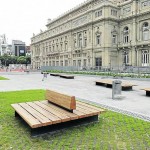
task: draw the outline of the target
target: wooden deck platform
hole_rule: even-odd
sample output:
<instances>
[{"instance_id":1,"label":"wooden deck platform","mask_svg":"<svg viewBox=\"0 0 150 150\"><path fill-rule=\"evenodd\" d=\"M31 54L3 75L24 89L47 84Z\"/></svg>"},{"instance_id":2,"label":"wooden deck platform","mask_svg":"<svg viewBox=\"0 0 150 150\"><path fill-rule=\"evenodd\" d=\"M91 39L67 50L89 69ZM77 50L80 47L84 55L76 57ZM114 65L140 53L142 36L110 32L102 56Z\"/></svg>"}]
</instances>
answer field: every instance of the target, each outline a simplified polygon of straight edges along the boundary
<instances>
[{"instance_id":1,"label":"wooden deck platform","mask_svg":"<svg viewBox=\"0 0 150 150\"><path fill-rule=\"evenodd\" d=\"M150 88L145 88L140 90L145 90L146 92L146 96L150 96Z\"/></svg>"},{"instance_id":2,"label":"wooden deck platform","mask_svg":"<svg viewBox=\"0 0 150 150\"><path fill-rule=\"evenodd\" d=\"M104 86L107 87L112 88L112 84L113 80L105 79L101 79L103 80L96 81L96 85ZM138 86L137 85L125 82L122 82L121 87L122 85L122 90L132 90L133 85L134 86Z\"/></svg>"},{"instance_id":3,"label":"wooden deck platform","mask_svg":"<svg viewBox=\"0 0 150 150\"><path fill-rule=\"evenodd\" d=\"M51 76L60 76L60 74L56 73L50 73Z\"/></svg>"},{"instance_id":4,"label":"wooden deck platform","mask_svg":"<svg viewBox=\"0 0 150 150\"><path fill-rule=\"evenodd\" d=\"M37 129L36 132L39 132L39 129L43 127L50 126L51 126L51 130L53 131L55 127L54 125L60 125L60 124L64 125L65 122L70 122L74 121L75 124L77 120L80 120L85 118L89 118L93 117L94 119L98 120L98 115L103 112L106 110L104 110L99 108L88 104L77 101L76 102L76 108L77 109L73 110L73 113L66 110L51 103L46 100L42 100L44 101L36 101L23 103L11 104L11 105L15 110L15 116L19 116L31 127L32 131L31 133L35 131L35 129ZM57 126L56 126L57 128L59 127ZM34 132L33 135L35 134Z\"/></svg>"},{"instance_id":5,"label":"wooden deck platform","mask_svg":"<svg viewBox=\"0 0 150 150\"><path fill-rule=\"evenodd\" d=\"M74 79L74 76L72 75L60 74L60 77L63 78L70 79Z\"/></svg>"}]
</instances>

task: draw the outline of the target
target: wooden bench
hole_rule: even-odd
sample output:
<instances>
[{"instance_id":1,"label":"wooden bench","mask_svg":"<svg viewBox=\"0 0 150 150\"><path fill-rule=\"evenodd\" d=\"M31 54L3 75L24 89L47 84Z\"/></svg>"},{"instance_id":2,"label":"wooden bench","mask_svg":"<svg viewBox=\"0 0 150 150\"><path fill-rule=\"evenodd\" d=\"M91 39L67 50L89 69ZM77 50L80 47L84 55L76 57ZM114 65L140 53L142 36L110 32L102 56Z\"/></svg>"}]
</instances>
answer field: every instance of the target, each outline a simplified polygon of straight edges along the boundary
<instances>
[{"instance_id":1,"label":"wooden bench","mask_svg":"<svg viewBox=\"0 0 150 150\"><path fill-rule=\"evenodd\" d=\"M45 71L41 72L41 74L49 74L49 72L43 72Z\"/></svg>"},{"instance_id":2,"label":"wooden bench","mask_svg":"<svg viewBox=\"0 0 150 150\"><path fill-rule=\"evenodd\" d=\"M150 88L145 88L140 90L145 90L146 92L146 96L150 96Z\"/></svg>"},{"instance_id":3,"label":"wooden bench","mask_svg":"<svg viewBox=\"0 0 150 150\"><path fill-rule=\"evenodd\" d=\"M74 79L74 76L70 75L62 74L60 74L60 77L63 78L70 79Z\"/></svg>"},{"instance_id":4,"label":"wooden bench","mask_svg":"<svg viewBox=\"0 0 150 150\"><path fill-rule=\"evenodd\" d=\"M112 86L113 80L105 79L101 79L103 80L96 81L96 85L104 86L107 87L112 88ZM132 90L132 87L137 85L129 83L122 82L121 87L122 85L122 90Z\"/></svg>"},{"instance_id":5,"label":"wooden bench","mask_svg":"<svg viewBox=\"0 0 150 150\"><path fill-rule=\"evenodd\" d=\"M60 74L54 73L50 73L50 76L60 76Z\"/></svg>"},{"instance_id":6,"label":"wooden bench","mask_svg":"<svg viewBox=\"0 0 150 150\"><path fill-rule=\"evenodd\" d=\"M11 104L11 105L15 110L15 116L21 118L30 126L31 130L31 135L37 135L42 133L49 132L61 129L70 127L71 126L79 125L83 123L87 123L95 121L99 120L98 119L98 115L103 112L104 112L104 110L99 108L82 102L76 101L74 96L71 96L49 90L46 90L45 100L39 101L27 102L23 103Z\"/></svg>"}]
</instances>

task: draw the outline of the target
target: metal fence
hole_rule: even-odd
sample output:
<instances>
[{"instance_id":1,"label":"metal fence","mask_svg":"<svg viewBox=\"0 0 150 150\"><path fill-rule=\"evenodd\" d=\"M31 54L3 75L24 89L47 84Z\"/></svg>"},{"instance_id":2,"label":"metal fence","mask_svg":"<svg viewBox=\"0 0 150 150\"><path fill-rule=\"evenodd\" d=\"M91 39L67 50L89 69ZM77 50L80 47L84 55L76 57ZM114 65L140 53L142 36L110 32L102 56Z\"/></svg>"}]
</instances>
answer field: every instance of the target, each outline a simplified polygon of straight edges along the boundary
<instances>
[{"instance_id":1,"label":"metal fence","mask_svg":"<svg viewBox=\"0 0 150 150\"><path fill-rule=\"evenodd\" d=\"M65 71L83 71L98 72L106 72L121 73L129 73L144 74L150 74L150 67L145 67L129 66L124 66L108 67L109 66L104 67L100 66L92 67L86 67L70 66L42 66L41 68L41 72L46 71L52 70Z\"/></svg>"}]
</instances>

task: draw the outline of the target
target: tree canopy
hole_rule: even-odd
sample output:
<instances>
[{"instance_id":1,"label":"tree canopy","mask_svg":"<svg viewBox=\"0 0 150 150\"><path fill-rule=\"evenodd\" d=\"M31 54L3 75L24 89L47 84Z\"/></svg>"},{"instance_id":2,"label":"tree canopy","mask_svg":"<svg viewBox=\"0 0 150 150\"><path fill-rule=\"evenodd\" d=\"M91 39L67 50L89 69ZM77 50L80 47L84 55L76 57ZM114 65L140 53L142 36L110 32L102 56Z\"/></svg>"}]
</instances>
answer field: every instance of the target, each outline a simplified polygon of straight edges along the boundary
<instances>
[{"instance_id":1,"label":"tree canopy","mask_svg":"<svg viewBox=\"0 0 150 150\"><path fill-rule=\"evenodd\" d=\"M6 54L2 55L4 56L0 56L0 66L9 66L9 64L27 64L25 65L31 64L31 57L29 56L19 56L21 57L17 56L10 56Z\"/></svg>"}]
</instances>

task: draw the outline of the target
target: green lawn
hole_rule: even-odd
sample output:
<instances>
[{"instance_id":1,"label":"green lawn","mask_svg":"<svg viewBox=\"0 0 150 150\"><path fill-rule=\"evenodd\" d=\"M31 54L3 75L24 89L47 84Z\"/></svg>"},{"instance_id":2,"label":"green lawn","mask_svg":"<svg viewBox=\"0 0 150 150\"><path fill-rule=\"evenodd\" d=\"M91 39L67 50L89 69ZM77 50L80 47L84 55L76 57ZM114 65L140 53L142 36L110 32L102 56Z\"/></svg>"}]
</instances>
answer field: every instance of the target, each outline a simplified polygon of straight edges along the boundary
<instances>
[{"instance_id":1,"label":"green lawn","mask_svg":"<svg viewBox=\"0 0 150 150\"><path fill-rule=\"evenodd\" d=\"M10 104L14 103L30 101L37 100L43 100L45 92L44 90L27 90L29 91L7 92L0 92L0 150L60 150L131 150L129 149L138 150L150 150L150 122L147 122L114 112L108 111L100 115L98 123L90 124L86 126L76 127L65 130L52 134L53 135L48 134L38 137L30 137L30 129L27 125L23 124L20 120L14 117L14 112L13 108L11 108Z\"/></svg>"},{"instance_id":2,"label":"green lawn","mask_svg":"<svg viewBox=\"0 0 150 150\"><path fill-rule=\"evenodd\" d=\"M0 80L8 80L10 79L5 78L0 76Z\"/></svg>"}]
</instances>

